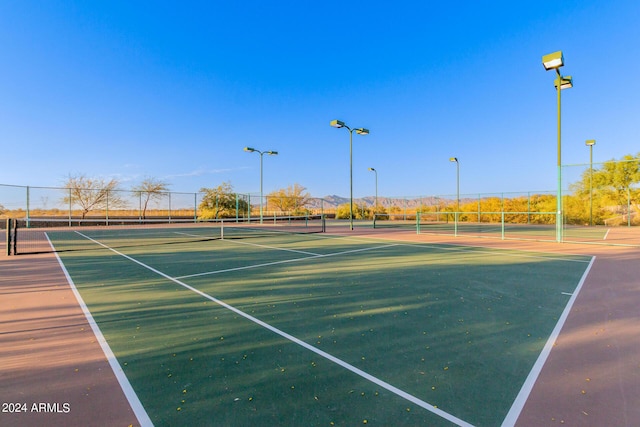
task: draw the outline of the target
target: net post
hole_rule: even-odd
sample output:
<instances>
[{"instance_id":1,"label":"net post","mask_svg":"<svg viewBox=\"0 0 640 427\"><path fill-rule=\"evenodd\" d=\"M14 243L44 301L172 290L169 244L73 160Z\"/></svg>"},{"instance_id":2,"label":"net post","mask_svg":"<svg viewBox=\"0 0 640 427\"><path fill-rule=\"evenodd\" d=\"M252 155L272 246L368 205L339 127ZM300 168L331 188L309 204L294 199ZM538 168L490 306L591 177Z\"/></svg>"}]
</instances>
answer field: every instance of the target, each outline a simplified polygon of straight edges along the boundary
<instances>
[{"instance_id":1,"label":"net post","mask_svg":"<svg viewBox=\"0 0 640 427\"><path fill-rule=\"evenodd\" d=\"M12 237L12 249L13 255L17 255L17 247L18 233L17 231L18 227L18 223L17 219L13 219L13 223L12 230L13 228Z\"/></svg>"},{"instance_id":2,"label":"net post","mask_svg":"<svg viewBox=\"0 0 640 427\"><path fill-rule=\"evenodd\" d=\"M11 255L12 233L12 228L11 230L12 224L12 219L7 217L6 222L6 255L9 256Z\"/></svg>"},{"instance_id":3,"label":"net post","mask_svg":"<svg viewBox=\"0 0 640 427\"><path fill-rule=\"evenodd\" d=\"M324 214L321 214L321 229L324 234L326 231L326 218Z\"/></svg>"},{"instance_id":4,"label":"net post","mask_svg":"<svg viewBox=\"0 0 640 427\"><path fill-rule=\"evenodd\" d=\"M420 228L421 222L421 211L418 211L416 214L416 234L420 235L420 231L421 227Z\"/></svg>"},{"instance_id":5,"label":"net post","mask_svg":"<svg viewBox=\"0 0 640 427\"><path fill-rule=\"evenodd\" d=\"M220 224L220 239L223 240L224 240L224 219L221 219Z\"/></svg>"}]
</instances>

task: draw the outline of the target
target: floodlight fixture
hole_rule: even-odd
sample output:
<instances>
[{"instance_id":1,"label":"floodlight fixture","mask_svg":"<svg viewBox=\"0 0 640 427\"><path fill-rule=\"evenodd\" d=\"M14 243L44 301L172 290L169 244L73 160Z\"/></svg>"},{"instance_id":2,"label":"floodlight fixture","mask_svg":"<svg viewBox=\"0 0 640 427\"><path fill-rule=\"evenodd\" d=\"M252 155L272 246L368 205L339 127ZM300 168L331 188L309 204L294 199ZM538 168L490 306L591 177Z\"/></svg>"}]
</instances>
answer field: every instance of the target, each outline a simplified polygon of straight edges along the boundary
<instances>
[{"instance_id":1,"label":"floodlight fixture","mask_svg":"<svg viewBox=\"0 0 640 427\"><path fill-rule=\"evenodd\" d=\"M244 147L244 151L248 152L252 152L257 151L253 148L249 147Z\"/></svg>"},{"instance_id":2,"label":"floodlight fixture","mask_svg":"<svg viewBox=\"0 0 640 427\"><path fill-rule=\"evenodd\" d=\"M556 69L563 66L564 64L563 54L562 51L558 51L547 55L542 56L542 62L545 69L546 70Z\"/></svg>"},{"instance_id":3,"label":"floodlight fixture","mask_svg":"<svg viewBox=\"0 0 640 427\"><path fill-rule=\"evenodd\" d=\"M574 87L573 86L572 77L570 76L563 76L556 78L554 81L554 86L557 90L558 86L558 82L560 81L560 89L562 90L570 88Z\"/></svg>"},{"instance_id":4,"label":"floodlight fixture","mask_svg":"<svg viewBox=\"0 0 640 427\"><path fill-rule=\"evenodd\" d=\"M330 123L331 126L337 128L341 128L346 126L345 123L339 120L332 120Z\"/></svg>"},{"instance_id":5,"label":"floodlight fixture","mask_svg":"<svg viewBox=\"0 0 640 427\"><path fill-rule=\"evenodd\" d=\"M596 141L594 140L586 140L585 143L586 146L592 146L596 144Z\"/></svg>"}]
</instances>

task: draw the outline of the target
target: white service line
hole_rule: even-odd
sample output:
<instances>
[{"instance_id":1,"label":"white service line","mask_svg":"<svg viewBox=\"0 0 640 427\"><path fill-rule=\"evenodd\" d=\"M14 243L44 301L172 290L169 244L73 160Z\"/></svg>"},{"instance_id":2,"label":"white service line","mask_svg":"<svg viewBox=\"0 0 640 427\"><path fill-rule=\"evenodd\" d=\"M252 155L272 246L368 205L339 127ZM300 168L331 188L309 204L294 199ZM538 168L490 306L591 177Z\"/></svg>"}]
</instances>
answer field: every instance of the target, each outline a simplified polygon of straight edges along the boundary
<instances>
[{"instance_id":1,"label":"white service line","mask_svg":"<svg viewBox=\"0 0 640 427\"><path fill-rule=\"evenodd\" d=\"M426 243L417 242L415 243L397 243L396 245L440 250L445 251L464 252L472 254L481 254L498 255L508 257L541 259L553 261L562 261L582 263L590 263L589 259L580 259L561 257L554 253L536 251L521 249L499 249L491 250L487 247L459 244L445 243L437 245ZM397 241L397 240L375 237L376 240L385 241ZM576 257L587 258L583 255L577 254ZM574 254L565 254L571 256ZM363 241L364 239L359 239Z\"/></svg>"},{"instance_id":2,"label":"white service line","mask_svg":"<svg viewBox=\"0 0 640 427\"><path fill-rule=\"evenodd\" d=\"M321 258L347 254L352 253L372 250L396 246L395 243L367 248L363 248L327 254L316 254L306 257L264 263L226 269L221 270L217 270L175 277L175 279L182 279L194 277L219 274L223 273L243 270L263 267L268 266L302 261L317 258ZM249 245L255 245L251 243L243 243ZM262 247L269 247L262 245L256 245Z\"/></svg>"},{"instance_id":3,"label":"white service line","mask_svg":"<svg viewBox=\"0 0 640 427\"><path fill-rule=\"evenodd\" d=\"M286 248L283 248L266 245L259 244L247 242L237 241L227 239L223 239L227 242L231 242L236 244L240 244L259 247L264 248L276 250L289 252L298 253L314 256L321 256L321 254L305 251Z\"/></svg>"},{"instance_id":4,"label":"white service line","mask_svg":"<svg viewBox=\"0 0 640 427\"><path fill-rule=\"evenodd\" d=\"M89 240L147 269L219 305L261 326L302 347L315 353L324 358L333 362L357 375L362 377L387 390L421 407L461 427L473 427L472 425L408 393L403 391L388 383L363 371L356 367L291 335L222 301L156 269L141 262L77 231L75 232ZM354 250L342 252L347 253L358 252L363 250ZM332 256L337 254L322 255L323 256ZM396 245L385 245L384 247ZM376 248L367 248L369 250Z\"/></svg>"},{"instance_id":5,"label":"white service line","mask_svg":"<svg viewBox=\"0 0 640 427\"><path fill-rule=\"evenodd\" d=\"M309 259L314 258L320 257L320 255L291 259L251 265L226 269L210 271L175 277L177 280L195 277L211 275L219 274L229 272L251 269L274 265L296 262Z\"/></svg>"},{"instance_id":6,"label":"white service line","mask_svg":"<svg viewBox=\"0 0 640 427\"><path fill-rule=\"evenodd\" d=\"M310 255L318 255L320 254L310 252L292 249L263 245L244 242L235 241L228 239L219 239L222 240L238 244L252 245L254 246L272 249L277 250L290 252L299 253ZM188 233L180 232L173 232L176 234L199 238L206 238L209 236L205 236Z\"/></svg>"}]
</instances>

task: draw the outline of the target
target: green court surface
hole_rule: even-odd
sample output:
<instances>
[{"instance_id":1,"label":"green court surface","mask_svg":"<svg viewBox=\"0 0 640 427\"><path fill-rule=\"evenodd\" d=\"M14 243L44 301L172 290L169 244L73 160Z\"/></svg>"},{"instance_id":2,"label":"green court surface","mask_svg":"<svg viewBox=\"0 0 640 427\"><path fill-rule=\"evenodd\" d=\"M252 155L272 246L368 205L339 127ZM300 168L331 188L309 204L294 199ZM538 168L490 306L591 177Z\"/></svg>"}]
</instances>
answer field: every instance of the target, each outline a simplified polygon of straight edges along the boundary
<instances>
[{"instance_id":1,"label":"green court surface","mask_svg":"<svg viewBox=\"0 0 640 427\"><path fill-rule=\"evenodd\" d=\"M98 230L48 233L66 270L117 360L112 365L121 370L154 425L288 426L420 425L437 426L461 425L498 426L518 413L517 396L526 395L528 377L548 347L591 262L590 257L330 236L326 234L261 236L254 238L208 239L209 229L189 231L200 238L156 245L157 236L126 237Z\"/></svg>"}]
</instances>

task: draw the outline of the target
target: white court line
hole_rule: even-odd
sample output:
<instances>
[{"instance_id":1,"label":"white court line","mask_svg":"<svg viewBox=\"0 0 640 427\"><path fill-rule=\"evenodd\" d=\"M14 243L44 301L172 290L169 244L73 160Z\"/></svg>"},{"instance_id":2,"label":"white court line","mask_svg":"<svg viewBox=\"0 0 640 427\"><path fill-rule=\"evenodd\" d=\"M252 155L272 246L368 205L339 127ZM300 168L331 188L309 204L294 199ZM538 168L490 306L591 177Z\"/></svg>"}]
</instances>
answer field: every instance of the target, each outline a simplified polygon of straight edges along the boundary
<instances>
[{"instance_id":1,"label":"white court line","mask_svg":"<svg viewBox=\"0 0 640 427\"><path fill-rule=\"evenodd\" d=\"M57 252L54 249L54 253L59 264L81 309L91 328L111 368L133 411L141 426L154 426L128 379L124 373L118 361L85 303L75 285L66 268L62 262ZM46 232L45 234L50 246L54 248Z\"/></svg>"},{"instance_id":2,"label":"white court line","mask_svg":"<svg viewBox=\"0 0 640 427\"><path fill-rule=\"evenodd\" d=\"M537 252L509 249L498 249L494 251L477 249L483 247L475 246L458 246L454 248L442 248L438 246L419 244L407 246L414 246L439 249L462 252L471 254L492 255L519 258L525 258L540 259L552 261L574 262L581 263L589 263L590 261L585 259L577 259L558 257L556 254L541 252L536 253L548 255L550 256L536 255L532 255ZM575 255L580 256L584 257L584 255ZM472 249L466 249L468 248L474 248Z\"/></svg>"},{"instance_id":3,"label":"white court line","mask_svg":"<svg viewBox=\"0 0 640 427\"><path fill-rule=\"evenodd\" d=\"M591 262L584 255L577 254L565 254L584 258L582 259L575 259L559 257L554 253L521 249L498 248L489 251L487 247L479 246L458 244L444 243L436 245L432 244L419 242L411 243L404 243L403 241L394 239L386 239L378 237L372 238L358 238L353 238L362 241L369 241L374 240L383 241L402 242L395 245L413 247L419 247L431 249L437 249L445 251L450 251L467 252L473 254L487 254L504 256L509 257L516 257L540 259L555 261L562 261L583 263L587 263Z\"/></svg>"},{"instance_id":4,"label":"white court line","mask_svg":"<svg viewBox=\"0 0 640 427\"><path fill-rule=\"evenodd\" d=\"M319 255L319 254L306 251L297 250L293 249L283 248L272 246L265 245L255 244L244 242L235 241L228 239L219 239L222 240L238 244L252 245L254 246L272 249L277 250L290 252L299 253L310 255ZM184 235L192 237L202 237L204 236L187 233L181 232L173 232L176 234Z\"/></svg>"},{"instance_id":5,"label":"white court line","mask_svg":"<svg viewBox=\"0 0 640 427\"><path fill-rule=\"evenodd\" d=\"M610 228L608 229L607 230L603 238L603 240L606 240L611 229Z\"/></svg>"},{"instance_id":6,"label":"white court line","mask_svg":"<svg viewBox=\"0 0 640 427\"><path fill-rule=\"evenodd\" d=\"M320 255L306 257L277 261L267 263L255 264L247 266L237 267L226 269L210 271L175 277L175 279L182 279L203 276L219 274L228 272L244 270L263 267L268 266L301 261L305 260L319 257Z\"/></svg>"},{"instance_id":7,"label":"white court line","mask_svg":"<svg viewBox=\"0 0 640 427\"><path fill-rule=\"evenodd\" d=\"M448 246L453 246L453 248L443 248L439 246L417 244L417 246L463 252L495 255L508 257L541 259L553 261L560 261L584 263L589 263L589 260L558 257L555 253L539 252L517 249L499 248L493 251L489 250L481 246L476 246L456 245L448 244ZM584 258L584 255L575 255L580 256ZM542 255L533 255L537 253ZM544 256L541 254L548 255L550 256Z\"/></svg>"},{"instance_id":8,"label":"white court line","mask_svg":"<svg viewBox=\"0 0 640 427\"><path fill-rule=\"evenodd\" d=\"M366 379L379 386L429 411L461 427L473 427L472 425L408 393L403 391L388 383L363 371L356 367L293 336L234 307L181 281L139 261L81 233L76 231L79 235L145 268L231 311L257 324L306 349L311 351L328 360L333 362L359 376ZM358 252L356 250L345 252Z\"/></svg>"},{"instance_id":9,"label":"white court line","mask_svg":"<svg viewBox=\"0 0 640 427\"><path fill-rule=\"evenodd\" d=\"M257 264L220 270L217 270L174 277L177 279L182 279L194 277L219 274L228 272L244 270L268 266L301 261L317 258L321 258L347 254L350 253L360 252L396 246L395 244L389 244L385 245L366 248L362 248L358 249L327 254L315 254L311 256L299 258L277 261L266 263ZM254 245L251 243L245 243L243 244ZM255 245L263 247L263 245Z\"/></svg>"},{"instance_id":10,"label":"white court line","mask_svg":"<svg viewBox=\"0 0 640 427\"><path fill-rule=\"evenodd\" d=\"M591 260L576 288L573 294L569 300L556 325L548 339L543 349L526 379L512 406L502 424L502 427L509 427L514 426L519 416L545 363L562 328L591 268L596 258L594 255Z\"/></svg>"},{"instance_id":11,"label":"white court line","mask_svg":"<svg viewBox=\"0 0 640 427\"><path fill-rule=\"evenodd\" d=\"M313 256L321 256L321 254L305 251L286 248L277 247L273 246L258 244L247 242L235 241L227 239L224 239L225 241L237 244L241 244L253 246L270 249L274 250L285 251L289 252L305 254Z\"/></svg>"}]
</instances>

